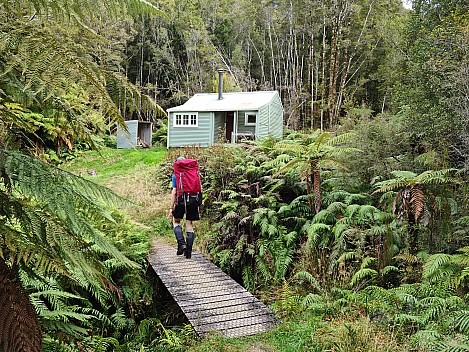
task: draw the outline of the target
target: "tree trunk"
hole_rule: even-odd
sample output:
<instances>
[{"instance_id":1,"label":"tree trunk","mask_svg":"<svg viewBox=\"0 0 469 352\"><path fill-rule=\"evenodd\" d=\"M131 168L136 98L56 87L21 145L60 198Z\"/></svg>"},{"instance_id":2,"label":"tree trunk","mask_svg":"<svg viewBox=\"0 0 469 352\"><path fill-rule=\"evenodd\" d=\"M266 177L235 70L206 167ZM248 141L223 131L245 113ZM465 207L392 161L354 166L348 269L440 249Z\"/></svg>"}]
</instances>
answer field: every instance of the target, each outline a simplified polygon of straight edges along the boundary
<instances>
[{"instance_id":1,"label":"tree trunk","mask_svg":"<svg viewBox=\"0 0 469 352\"><path fill-rule=\"evenodd\" d=\"M315 161L313 161L311 165L313 180L314 203L315 207L315 212L317 213L320 211L322 202L321 188L321 184L320 173L318 162L316 159Z\"/></svg>"},{"instance_id":2,"label":"tree trunk","mask_svg":"<svg viewBox=\"0 0 469 352\"><path fill-rule=\"evenodd\" d=\"M28 296L24 291L22 287L16 271L8 266L2 258L0 258L0 346L3 352L38 352L42 351L42 332L34 308L29 300Z\"/></svg>"},{"instance_id":3,"label":"tree trunk","mask_svg":"<svg viewBox=\"0 0 469 352\"><path fill-rule=\"evenodd\" d=\"M324 129L324 114L325 110L326 90L325 74L326 62L326 18L324 13L323 22L323 27L322 50L322 70L321 93L321 100L320 123L320 130L323 131Z\"/></svg>"},{"instance_id":4,"label":"tree trunk","mask_svg":"<svg viewBox=\"0 0 469 352\"><path fill-rule=\"evenodd\" d=\"M416 255L418 252L418 239L419 235L417 227L417 225L414 220L413 216L409 216L407 220L408 222L409 230L409 240L408 238L409 246L409 253Z\"/></svg>"},{"instance_id":5,"label":"tree trunk","mask_svg":"<svg viewBox=\"0 0 469 352\"><path fill-rule=\"evenodd\" d=\"M311 76L310 78L311 84L310 83L311 88L311 122L310 126L312 131L315 127L315 84L314 80L315 76L314 65L314 35L312 32L311 37L311 41L310 58L310 62L311 70L310 68Z\"/></svg>"}]
</instances>

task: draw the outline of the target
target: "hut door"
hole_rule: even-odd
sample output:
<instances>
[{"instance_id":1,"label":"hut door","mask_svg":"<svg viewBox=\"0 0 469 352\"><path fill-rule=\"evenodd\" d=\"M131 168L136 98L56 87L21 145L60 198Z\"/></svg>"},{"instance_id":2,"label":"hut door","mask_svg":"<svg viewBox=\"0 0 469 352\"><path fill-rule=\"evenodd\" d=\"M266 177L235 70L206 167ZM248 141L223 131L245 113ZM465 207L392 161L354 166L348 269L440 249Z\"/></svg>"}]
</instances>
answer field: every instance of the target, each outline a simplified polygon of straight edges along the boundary
<instances>
[{"instance_id":1,"label":"hut door","mask_svg":"<svg viewBox=\"0 0 469 352\"><path fill-rule=\"evenodd\" d=\"M227 112L226 117L226 139L229 143L233 142L232 139L232 134L234 126L234 112Z\"/></svg>"}]
</instances>

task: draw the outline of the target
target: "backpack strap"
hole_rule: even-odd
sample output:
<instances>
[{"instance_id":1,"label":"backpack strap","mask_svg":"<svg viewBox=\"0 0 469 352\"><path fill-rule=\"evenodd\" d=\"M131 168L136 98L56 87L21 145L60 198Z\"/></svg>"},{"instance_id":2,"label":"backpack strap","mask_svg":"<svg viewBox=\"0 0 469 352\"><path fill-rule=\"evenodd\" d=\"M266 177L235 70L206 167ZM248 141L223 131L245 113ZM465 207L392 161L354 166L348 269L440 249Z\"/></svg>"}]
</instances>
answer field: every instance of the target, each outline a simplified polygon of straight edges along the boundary
<instances>
[{"instance_id":1,"label":"backpack strap","mask_svg":"<svg viewBox=\"0 0 469 352\"><path fill-rule=\"evenodd\" d=\"M183 184L182 180L183 174L182 172L180 173L179 174L179 181L177 185L177 197L178 197L184 194ZM176 179L178 179L178 175L176 175Z\"/></svg>"}]
</instances>

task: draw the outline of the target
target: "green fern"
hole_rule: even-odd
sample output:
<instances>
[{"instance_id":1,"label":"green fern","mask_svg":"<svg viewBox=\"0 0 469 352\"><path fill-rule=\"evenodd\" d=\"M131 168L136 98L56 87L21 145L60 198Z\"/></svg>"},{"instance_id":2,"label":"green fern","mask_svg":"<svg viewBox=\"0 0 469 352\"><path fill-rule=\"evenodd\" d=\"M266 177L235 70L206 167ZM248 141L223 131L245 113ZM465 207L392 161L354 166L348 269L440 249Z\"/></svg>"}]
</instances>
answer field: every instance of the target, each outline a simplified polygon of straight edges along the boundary
<instances>
[{"instance_id":1,"label":"green fern","mask_svg":"<svg viewBox=\"0 0 469 352\"><path fill-rule=\"evenodd\" d=\"M363 268L359 270L353 275L353 276L350 282L350 286L353 287L357 286L359 283L363 283L361 282L366 279L371 280L377 277L378 276L378 272L376 270L368 268Z\"/></svg>"},{"instance_id":2,"label":"green fern","mask_svg":"<svg viewBox=\"0 0 469 352\"><path fill-rule=\"evenodd\" d=\"M454 325L456 329L462 333L467 334L469 333L469 310L462 310L457 312L454 316Z\"/></svg>"},{"instance_id":3,"label":"green fern","mask_svg":"<svg viewBox=\"0 0 469 352\"><path fill-rule=\"evenodd\" d=\"M321 295L310 293L309 293L303 298L302 303L302 307L306 309L309 309L315 311L320 311L324 306L326 302L326 299Z\"/></svg>"},{"instance_id":4,"label":"green fern","mask_svg":"<svg viewBox=\"0 0 469 352\"><path fill-rule=\"evenodd\" d=\"M295 274L292 279L295 280L308 282L311 286L313 288L317 290L321 290L321 286L317 280L311 273L304 271L300 271L296 273Z\"/></svg>"},{"instance_id":5,"label":"green fern","mask_svg":"<svg viewBox=\"0 0 469 352\"><path fill-rule=\"evenodd\" d=\"M451 286L458 287L465 284L465 278L469 273L469 258L467 248L463 248L458 251L462 254L449 255L447 254L435 254L428 257L425 262L423 269L423 277L431 282L447 281Z\"/></svg>"}]
</instances>

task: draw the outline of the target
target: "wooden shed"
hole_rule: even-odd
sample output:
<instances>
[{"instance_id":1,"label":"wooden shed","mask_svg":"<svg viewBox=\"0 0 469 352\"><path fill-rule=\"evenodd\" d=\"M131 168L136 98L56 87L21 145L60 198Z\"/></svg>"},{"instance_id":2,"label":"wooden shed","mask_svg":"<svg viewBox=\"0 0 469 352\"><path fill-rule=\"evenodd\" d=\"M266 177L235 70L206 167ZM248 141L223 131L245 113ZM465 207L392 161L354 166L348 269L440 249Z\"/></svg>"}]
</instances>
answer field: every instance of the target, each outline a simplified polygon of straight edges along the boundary
<instances>
[{"instance_id":1,"label":"wooden shed","mask_svg":"<svg viewBox=\"0 0 469 352\"><path fill-rule=\"evenodd\" d=\"M128 132L124 130L118 126L117 131L117 148L121 148L146 147L150 147L152 144L152 123L147 121L129 120L125 122L128 128Z\"/></svg>"},{"instance_id":2,"label":"wooden shed","mask_svg":"<svg viewBox=\"0 0 469 352\"><path fill-rule=\"evenodd\" d=\"M204 93L195 95L182 105L168 109L168 124L167 147L198 146L204 147L223 142L228 143L236 143L244 139L258 139L268 136L283 138L283 108L278 91L257 91L255 92L214 93Z\"/></svg>"}]
</instances>

